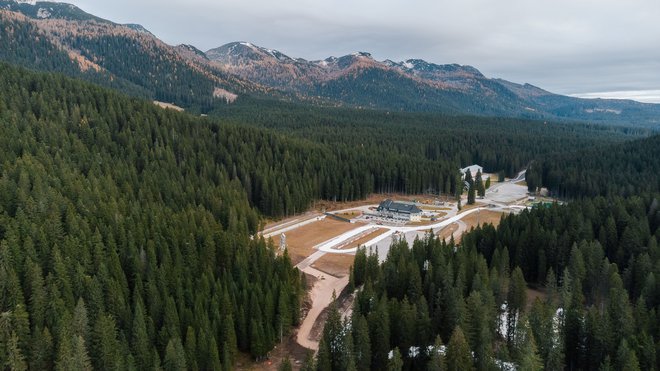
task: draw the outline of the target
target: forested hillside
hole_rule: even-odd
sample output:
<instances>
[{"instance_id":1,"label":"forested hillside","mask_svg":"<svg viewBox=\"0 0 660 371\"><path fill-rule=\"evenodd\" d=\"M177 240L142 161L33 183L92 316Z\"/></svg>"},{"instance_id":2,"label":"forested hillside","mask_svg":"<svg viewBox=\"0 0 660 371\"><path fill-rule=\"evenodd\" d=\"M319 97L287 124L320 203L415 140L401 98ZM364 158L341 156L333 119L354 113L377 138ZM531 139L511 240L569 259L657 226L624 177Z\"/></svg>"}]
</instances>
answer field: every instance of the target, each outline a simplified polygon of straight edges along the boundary
<instances>
[{"instance_id":1,"label":"forested hillside","mask_svg":"<svg viewBox=\"0 0 660 371\"><path fill-rule=\"evenodd\" d=\"M353 154L364 154L369 160L362 160L357 164L367 163L386 173L395 171L394 177L381 182L377 175L373 190L377 192L392 191L411 193L421 192L429 188L446 192L453 192L453 188L444 187L449 177L453 179L456 169L476 163L484 166L486 171L496 173L501 171L508 176L513 176L533 159L555 153L615 143L648 134L649 130L629 128L605 127L598 125L552 123L508 118L489 118L470 116L452 116L433 114L419 114L306 106L273 101L246 99L236 104L216 110L214 114L232 121L277 130L289 136L299 137L330 146L333 150L345 152L347 157ZM393 163L405 160L406 168L400 168ZM437 169L443 170L436 176Z\"/></svg>"},{"instance_id":2,"label":"forested hillside","mask_svg":"<svg viewBox=\"0 0 660 371\"><path fill-rule=\"evenodd\" d=\"M78 78L82 78L98 84L120 90L137 97L149 97L149 93L144 89L124 79L111 75L94 64L73 53L68 53L43 34L36 25L20 14L13 13L0 10L0 60L32 69L59 73Z\"/></svg>"},{"instance_id":3,"label":"forested hillside","mask_svg":"<svg viewBox=\"0 0 660 371\"><path fill-rule=\"evenodd\" d=\"M655 282L659 274L660 204L655 197L638 197L629 199L594 199L568 205L534 209L518 215L505 217L497 229L489 225L466 234L459 246L429 236L410 247L404 242L394 243L385 262L379 266L377 257L361 250L356 257L352 278L359 287L351 319L343 324L335 308L331 310L317 358L317 370L372 369L399 369L400 365L406 370L489 370L511 362L522 370L604 369L647 370L660 368L657 352L660 336L657 314L660 303L660 286ZM528 300L527 284L542 288L544 295L535 300Z\"/></svg>"},{"instance_id":4,"label":"forested hillside","mask_svg":"<svg viewBox=\"0 0 660 371\"><path fill-rule=\"evenodd\" d=\"M262 215L279 216L302 212L316 199L354 200L376 191L422 192L430 189L455 195L460 165L482 162L489 170L513 173L532 159L572 147L612 146L646 131L508 120L380 113L265 104L260 111L239 105L225 110L223 121L167 111L82 82L0 64L0 215L0 360L8 367L40 369L149 369L153 367L203 369L230 368L239 350L261 359L299 320L304 280L285 255L277 258L271 246L254 237ZM502 298L509 298L510 308L522 308L520 292L525 280L542 283L546 272L571 269L575 246L608 246L600 259L618 262L623 284L612 277L608 287L642 291L649 279L645 253L654 263L658 227L657 202L649 196L633 200L618 200L614 207L604 200L530 212L504 221L500 230L486 228L466 236L458 250L431 238L408 251L404 245L396 245L384 266L360 253L353 273L355 285L365 284L354 316L366 318L355 345L369 345L370 366L378 369L389 362L384 349L398 347L405 367L421 367L427 360L409 356L408 347L436 339L449 340L456 324L461 324L468 345L499 359L521 362L520 340L509 330L501 341L494 331ZM637 355L639 362L655 362L652 355L642 355L643 333L655 338L650 324L626 338L627 343L607 343L608 350ZM638 302L639 295L610 304L625 309ZM410 314L415 313L419 335L409 336ZM565 347L566 362L586 362ZM348 352L330 362L349 362L355 354ZM492 312L470 313L469 308L495 308ZM483 316L483 332L474 323L474 316ZM320 366L329 350L325 342L319 357ZM642 277L626 271L641 264ZM476 334L484 333L485 341L476 344ZM525 266L521 272L501 266ZM562 305L550 300L546 309ZM470 299L477 290L483 297ZM549 358L540 350L543 363Z\"/></svg>"},{"instance_id":5,"label":"forested hillside","mask_svg":"<svg viewBox=\"0 0 660 371\"><path fill-rule=\"evenodd\" d=\"M197 57L191 57L183 49L169 46L138 25L122 25L99 19L83 12L74 6L66 4L42 3L38 5L20 4L0 0L0 47L0 60L36 70L62 73L72 77L84 79L137 97L153 99L175 104L197 112L206 112L214 106L227 104L226 97L244 93L263 94L269 90L218 70L209 64L207 60ZM50 9L48 18L35 16L39 8L43 11ZM281 96L272 91L272 96Z\"/></svg>"},{"instance_id":6,"label":"forested hillside","mask_svg":"<svg viewBox=\"0 0 660 371\"><path fill-rule=\"evenodd\" d=\"M644 192L657 192L660 188L660 134L648 138L618 145L605 146L588 149L579 149L560 154L542 157L529 168L526 176L529 189L533 191L538 187L548 187L552 192L560 197L572 198L615 195L631 196Z\"/></svg>"},{"instance_id":7,"label":"forested hillside","mask_svg":"<svg viewBox=\"0 0 660 371\"><path fill-rule=\"evenodd\" d=\"M504 216L497 228L487 225L463 235L460 244L447 243L431 235L408 246L405 241L393 244L384 263L363 249L357 253L351 278L358 291L351 318L343 323L336 308L331 309L315 364L308 363L304 368L321 370L368 369L486 370L513 367L523 370L653 370L660 369L660 324L657 315L660 305L660 286L656 282L660 272L660 178L657 172L660 144L655 136L631 142L584 149L548 156L533 163L528 172L530 187L542 184L579 199L562 205L539 206L516 215Z\"/></svg>"},{"instance_id":8,"label":"forested hillside","mask_svg":"<svg viewBox=\"0 0 660 371\"><path fill-rule=\"evenodd\" d=\"M658 130L660 105L641 103L627 100L583 99L554 94L537 87L486 77L474 67L454 64L439 65L414 58L400 63L388 60L380 62L373 59L369 53L361 52L321 61L309 61L291 58L275 50L258 47L249 43L231 43L205 53L190 45L170 46L138 24L118 24L87 13L73 5L64 3L0 0L0 47L0 60L44 71L63 73L121 91L134 96L172 103L195 113L206 113L220 109L229 102L257 97L304 103L407 112L430 112L459 115L495 116L569 122L573 121L646 128Z\"/></svg>"},{"instance_id":9,"label":"forested hillside","mask_svg":"<svg viewBox=\"0 0 660 371\"><path fill-rule=\"evenodd\" d=\"M262 240L251 238L260 220L240 182L232 180L230 156L238 155L244 142L270 149L285 145L276 136L198 120L156 108L148 102L134 101L88 84L0 65L0 256L0 363L3 369L66 370L134 370L187 368L205 370L230 368L239 350L261 358L299 319L299 308L303 291L303 279L286 256L276 257L273 249Z\"/></svg>"},{"instance_id":10,"label":"forested hillside","mask_svg":"<svg viewBox=\"0 0 660 371\"><path fill-rule=\"evenodd\" d=\"M542 120L565 121L575 121L635 127L660 128L660 105L645 104L628 100L598 99L583 99L555 94L529 84L519 84L500 79L486 77L475 67L456 64L437 64L418 59L395 62L391 60L377 61L369 52L357 52L342 56L313 61L288 56L277 50L261 47L248 42L233 42L208 51L206 55L216 65L226 71L251 81L280 90L299 94L310 100L319 100L343 106L409 112L440 112L446 114L511 117Z\"/></svg>"},{"instance_id":11,"label":"forested hillside","mask_svg":"<svg viewBox=\"0 0 660 371\"><path fill-rule=\"evenodd\" d=\"M344 76L318 84L312 88L310 95L325 97L355 107L365 107L386 110L414 112L442 112L446 114L493 115L512 117L523 117L540 119L547 116L537 112L526 110L520 99L511 92L495 83L485 80L480 83L482 89L472 91L473 87L466 89L448 88L445 82L440 83L441 87L435 86L429 81L422 83L395 70L384 69L380 67L357 68Z\"/></svg>"},{"instance_id":12,"label":"forested hillside","mask_svg":"<svg viewBox=\"0 0 660 371\"><path fill-rule=\"evenodd\" d=\"M478 163L486 172L511 177L525 169L529 191L547 187L563 204L543 204L502 217L498 226L484 225L447 241L430 233L410 246L395 236L385 262L366 249L358 249L348 278L337 277L327 291L350 283L340 299L355 300L346 320L335 303L318 319L326 320L317 354L309 356L303 370L660 370L660 136L658 132L660 106L627 101L579 99L554 95L539 88L487 78L471 66L435 65L419 60L377 62L366 52L311 63L246 43L233 43L206 54L191 45L169 46L140 25L119 25L63 3L0 0L0 370L229 370L248 359L263 362L280 343L279 354L291 349L285 341L300 323L307 286L305 275L293 266L287 251L280 252L259 234L266 222L305 213L318 200L346 202L365 199L373 193L430 194L460 198L464 185L459 168ZM382 235L387 225L332 237L347 247ZM280 223L281 232L316 220L314 215ZM187 112L159 108L153 100L183 106ZM332 231L306 232L297 238L313 240ZM316 254L300 263L314 269ZM309 310L317 315L325 305L316 303ZM234 66L222 67L222 51ZM475 202L475 189L468 193L469 205ZM320 274L319 282L333 282Z\"/></svg>"}]
</instances>

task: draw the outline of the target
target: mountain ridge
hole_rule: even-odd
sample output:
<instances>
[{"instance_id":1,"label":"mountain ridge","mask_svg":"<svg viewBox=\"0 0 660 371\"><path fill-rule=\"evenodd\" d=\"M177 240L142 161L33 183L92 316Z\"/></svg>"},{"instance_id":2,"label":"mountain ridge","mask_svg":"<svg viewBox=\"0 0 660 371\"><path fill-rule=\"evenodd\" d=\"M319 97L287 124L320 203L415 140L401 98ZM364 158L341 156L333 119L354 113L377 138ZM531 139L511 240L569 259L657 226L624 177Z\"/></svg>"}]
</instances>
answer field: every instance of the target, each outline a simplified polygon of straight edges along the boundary
<instances>
[{"instance_id":1,"label":"mountain ridge","mask_svg":"<svg viewBox=\"0 0 660 371\"><path fill-rule=\"evenodd\" d=\"M219 70L210 65L204 54L192 46L185 47L168 45L140 24L118 24L87 13L71 4L47 2L21 2L0 0L0 43L8 43L0 53L0 59L35 69L62 73L118 89L135 96L171 103L198 111L206 111L216 104L227 101L224 97L247 94L265 94L271 90ZM226 92L219 98L218 91ZM16 34L16 29L20 29L20 35Z\"/></svg>"},{"instance_id":2,"label":"mountain ridge","mask_svg":"<svg viewBox=\"0 0 660 371\"><path fill-rule=\"evenodd\" d=\"M571 120L623 125L638 125L660 129L660 106L622 100L593 100L562 96L528 84L522 84L484 76L476 67L457 64L439 64L413 58L398 62L390 60L378 61L368 52L360 51L342 56L310 61L244 41L231 43L203 52L193 45L168 45L139 24L118 24L90 14L71 4L47 2L0 0L0 16L4 20L0 26L0 59L35 69L64 73L118 89L135 96L171 103L201 113L212 111L216 105L234 101L246 95L315 104L396 111L511 117L541 120ZM16 27L22 31L21 38L12 33Z\"/></svg>"},{"instance_id":3,"label":"mountain ridge","mask_svg":"<svg viewBox=\"0 0 660 371\"><path fill-rule=\"evenodd\" d=\"M265 48L250 42L243 41L230 43L207 51L206 55L218 68L260 84L306 96L319 97L351 106L408 111L435 111L484 115L509 116L535 119L572 120L647 125L656 128L660 127L660 106L628 100L597 99L591 100L559 95L527 83L520 84L502 79L487 77L473 66L456 64L438 64L419 59L412 58L397 62L387 59L383 61L375 60L370 53L362 51L341 56L309 61L303 58L292 57L275 49Z\"/></svg>"}]
</instances>

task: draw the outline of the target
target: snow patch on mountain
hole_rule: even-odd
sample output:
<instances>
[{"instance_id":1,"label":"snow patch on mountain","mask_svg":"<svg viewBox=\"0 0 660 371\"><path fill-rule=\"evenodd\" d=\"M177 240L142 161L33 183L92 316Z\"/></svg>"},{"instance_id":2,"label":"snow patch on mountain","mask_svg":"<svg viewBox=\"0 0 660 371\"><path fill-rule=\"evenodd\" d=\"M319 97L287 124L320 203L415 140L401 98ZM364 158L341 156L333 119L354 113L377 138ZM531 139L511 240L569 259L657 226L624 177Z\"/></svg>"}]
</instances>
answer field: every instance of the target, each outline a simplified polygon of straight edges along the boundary
<instances>
[{"instance_id":1,"label":"snow patch on mountain","mask_svg":"<svg viewBox=\"0 0 660 371\"><path fill-rule=\"evenodd\" d=\"M35 6L37 2L36 0L14 0L15 3L20 4L25 4Z\"/></svg>"},{"instance_id":2,"label":"snow patch on mountain","mask_svg":"<svg viewBox=\"0 0 660 371\"><path fill-rule=\"evenodd\" d=\"M351 54L352 56L357 57L372 58L372 55L370 53L366 52L355 52Z\"/></svg>"}]
</instances>

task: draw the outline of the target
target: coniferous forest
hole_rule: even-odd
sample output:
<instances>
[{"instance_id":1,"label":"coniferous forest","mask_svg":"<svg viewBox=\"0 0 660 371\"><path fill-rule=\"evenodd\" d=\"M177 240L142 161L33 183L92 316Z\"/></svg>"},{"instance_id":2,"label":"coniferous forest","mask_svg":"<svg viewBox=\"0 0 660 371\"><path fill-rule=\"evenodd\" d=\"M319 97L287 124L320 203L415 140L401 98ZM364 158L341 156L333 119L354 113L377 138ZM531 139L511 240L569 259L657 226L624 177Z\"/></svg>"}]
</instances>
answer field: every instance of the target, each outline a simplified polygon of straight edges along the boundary
<instances>
[{"instance_id":1,"label":"coniferous forest","mask_svg":"<svg viewBox=\"0 0 660 371\"><path fill-rule=\"evenodd\" d=\"M583 174L574 184L583 184L586 177L596 178L585 186L571 189L579 199L564 205L537 206L518 215L504 216L496 229L490 225L471 230L459 243L442 241L431 234L409 247L405 241L394 244L383 264L365 249L358 251L351 276L353 287L359 288L351 317L342 323L336 307L332 307L316 361L309 361L304 368L321 370L368 369L488 370L492 369L553 370L660 370L660 322L658 318L660 287L655 280L660 273L660 206L657 167L658 136L604 149L576 150L574 154L558 155L566 162L538 161L556 172L546 179L545 166L542 180L571 181L572 174ZM594 189L605 195L593 197ZM538 176L534 169L527 180ZM591 188L592 184L602 184L602 188ZM612 168L621 170L620 174L613 173ZM615 190L628 197L616 196ZM552 187L554 183L540 183Z\"/></svg>"},{"instance_id":2,"label":"coniferous forest","mask_svg":"<svg viewBox=\"0 0 660 371\"><path fill-rule=\"evenodd\" d=\"M660 323L656 317L660 296L655 276L660 274L657 150L657 136L639 139L650 134L647 130L576 124L548 124L524 120L395 113L309 106L250 99L217 111L217 117L201 118L160 108L93 85L52 74L37 73L4 64L0 68L0 359L4 369L230 370L241 351L260 360L299 323L306 281L286 255L276 255L273 246L255 235L264 218L299 214L319 199L345 201L361 199L374 192L441 193L455 196L461 188L459 168L476 162L488 170L510 176L529 165L528 186L547 186L555 194L577 200L504 217L499 227L486 226L469 232L458 242L447 243L430 236L410 246L396 242L385 263L361 249L352 269L352 286L358 290L352 317L344 323L334 307L330 311L319 353L302 367L321 370L368 369L498 369L513 363L521 369L659 369ZM544 292L538 300L530 300L529 286Z\"/></svg>"},{"instance_id":3,"label":"coniferous forest","mask_svg":"<svg viewBox=\"0 0 660 371\"><path fill-rule=\"evenodd\" d=\"M0 66L0 149L0 357L3 369L66 370L193 369L206 370L230 368L239 350L260 359L298 322L304 281L285 255L278 257L262 239L253 238L260 218L241 185L224 166L222 148L229 150L231 145L272 143L275 149L279 138L248 130L219 126L160 110L147 102L132 101L109 91L60 77L37 74L4 65Z\"/></svg>"},{"instance_id":4,"label":"coniferous forest","mask_svg":"<svg viewBox=\"0 0 660 371\"><path fill-rule=\"evenodd\" d=\"M572 198L621 195L626 196L634 196L640 193L657 192L660 188L660 178L657 174L660 164L660 135L655 135L646 139L613 145L596 147L584 150L572 151L560 154L554 154L536 161L530 166L526 175L529 190L533 191L538 187L546 187L559 197Z\"/></svg>"},{"instance_id":5,"label":"coniferous forest","mask_svg":"<svg viewBox=\"0 0 660 371\"><path fill-rule=\"evenodd\" d=\"M379 266L377 257L362 249L356 257L352 279L359 288L352 316L343 324L334 307L327 323L316 364L317 370L372 369L392 369L397 353L403 369L453 370L462 369L491 370L513 363L523 370L597 370L601 369L646 370L659 368L657 351L660 326L657 316L660 288L656 283L660 253L657 242L660 237L660 205L656 196L585 200L571 205L540 208L505 217L497 229L489 225L466 234L460 244L446 243L430 235L409 247L404 241L393 245L385 262ZM530 300L527 286L542 288L545 296Z\"/></svg>"}]
</instances>

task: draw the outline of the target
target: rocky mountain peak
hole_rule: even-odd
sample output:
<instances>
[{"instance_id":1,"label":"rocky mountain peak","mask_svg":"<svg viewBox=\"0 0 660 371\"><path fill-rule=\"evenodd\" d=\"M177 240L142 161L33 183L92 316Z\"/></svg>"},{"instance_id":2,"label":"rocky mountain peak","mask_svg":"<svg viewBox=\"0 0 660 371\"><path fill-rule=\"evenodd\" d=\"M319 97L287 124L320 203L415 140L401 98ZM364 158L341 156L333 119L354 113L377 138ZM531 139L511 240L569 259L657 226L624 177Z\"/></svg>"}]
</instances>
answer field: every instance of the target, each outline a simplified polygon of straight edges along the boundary
<instances>
[{"instance_id":1,"label":"rocky mountain peak","mask_svg":"<svg viewBox=\"0 0 660 371\"><path fill-rule=\"evenodd\" d=\"M264 48L253 44L249 42L242 41L240 42L234 42L226 44L218 48L212 49L206 52L206 56L211 60L222 63L233 63L251 61L253 62L271 60L290 63L296 61L278 50Z\"/></svg>"}]
</instances>

